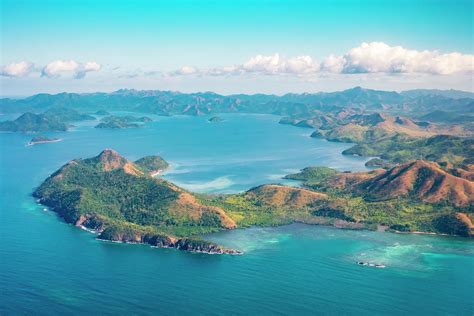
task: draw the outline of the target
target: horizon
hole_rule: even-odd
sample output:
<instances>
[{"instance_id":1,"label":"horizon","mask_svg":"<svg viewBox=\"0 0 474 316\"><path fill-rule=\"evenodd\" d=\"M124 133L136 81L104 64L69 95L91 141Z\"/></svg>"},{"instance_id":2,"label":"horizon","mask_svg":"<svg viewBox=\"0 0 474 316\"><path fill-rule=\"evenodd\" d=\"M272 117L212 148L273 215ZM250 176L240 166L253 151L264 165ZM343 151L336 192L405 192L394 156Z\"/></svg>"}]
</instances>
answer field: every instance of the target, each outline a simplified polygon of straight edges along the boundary
<instances>
[{"instance_id":1,"label":"horizon","mask_svg":"<svg viewBox=\"0 0 474 316\"><path fill-rule=\"evenodd\" d=\"M120 88L115 90L109 91L76 92L62 91L54 93L40 92L27 95L0 95L0 99L24 99L38 95L44 94L49 95L72 94L87 95L99 93L109 94L121 91L121 90L142 92L151 91L168 92L182 94L200 94L211 93L226 97L229 97L239 95L248 95L246 96L262 95L275 96L280 97L291 94L301 95L308 94L312 95L328 93L335 93L342 92L359 88L363 90L402 93L412 91L433 91L448 92L448 91L474 94L474 91L454 89L447 89L425 88L416 89L396 90L373 89L360 86L354 86L349 88L340 90L307 92L308 91L300 92L290 92L292 91L281 93L246 93L240 92L227 94L219 93L212 91L192 91L188 92L176 90L149 89Z\"/></svg>"}]
</instances>

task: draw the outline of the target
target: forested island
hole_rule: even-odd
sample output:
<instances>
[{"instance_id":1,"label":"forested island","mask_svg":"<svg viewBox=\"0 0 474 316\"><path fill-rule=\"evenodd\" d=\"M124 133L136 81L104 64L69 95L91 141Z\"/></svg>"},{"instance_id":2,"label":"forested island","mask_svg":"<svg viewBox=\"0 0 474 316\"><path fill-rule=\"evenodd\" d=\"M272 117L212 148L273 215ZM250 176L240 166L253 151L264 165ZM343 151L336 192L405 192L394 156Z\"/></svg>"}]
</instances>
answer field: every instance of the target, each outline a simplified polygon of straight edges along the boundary
<instances>
[{"instance_id":1,"label":"forested island","mask_svg":"<svg viewBox=\"0 0 474 316\"><path fill-rule=\"evenodd\" d=\"M161 157L149 156L132 162L110 149L106 149L94 158L72 160L50 176L33 193L39 202L50 207L67 222L98 232L98 239L136 243L143 243L158 247L168 247L197 252L239 254L238 250L229 249L201 239L200 234L255 225L266 226L281 225L296 222L311 224L332 225L336 227L356 229L381 229L408 232L424 232L471 236L473 232L472 216L474 196L473 170L446 169L435 163L421 160L415 160L387 170L379 169L369 172L346 173L323 167L306 168L299 173L286 177L302 181L305 188L290 187L277 184L262 185L240 194L208 195L189 192L165 180L151 177L168 165Z\"/></svg>"},{"instance_id":2,"label":"forested island","mask_svg":"<svg viewBox=\"0 0 474 316\"><path fill-rule=\"evenodd\" d=\"M148 117L121 116L110 115L112 116L107 116L101 119L101 123L100 123L94 127L99 128L118 129L129 128L136 128L143 127L143 123L150 122L153 120Z\"/></svg>"}]
</instances>

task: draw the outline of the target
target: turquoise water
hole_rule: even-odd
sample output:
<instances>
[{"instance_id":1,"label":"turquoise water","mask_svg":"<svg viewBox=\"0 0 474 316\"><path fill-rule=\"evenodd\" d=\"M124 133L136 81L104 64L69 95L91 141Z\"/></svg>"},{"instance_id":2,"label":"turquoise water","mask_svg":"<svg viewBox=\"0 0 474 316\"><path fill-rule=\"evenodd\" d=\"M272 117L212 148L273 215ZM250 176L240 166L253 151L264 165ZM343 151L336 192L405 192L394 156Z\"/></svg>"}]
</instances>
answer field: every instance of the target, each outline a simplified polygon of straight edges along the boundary
<instances>
[{"instance_id":1,"label":"turquoise water","mask_svg":"<svg viewBox=\"0 0 474 316\"><path fill-rule=\"evenodd\" d=\"M395 314L470 315L474 314L473 297L474 245L472 241L457 238L339 230L331 228L301 225L228 231L207 236L211 240L245 251L243 256L223 256L185 253L180 251L97 241L91 234L64 223L53 213L36 204L29 194L47 176L71 158L92 156L109 146L132 160L150 154L160 154L173 165L164 177L192 190L203 192L238 192L259 184L271 182L284 182L280 177L309 165L327 165L343 170L363 170L365 159L341 156L340 152L350 146L309 138L310 130L277 124L278 117L262 115L222 115L227 120L221 123L208 123L206 117L160 117L142 129L118 130L101 130L92 128L95 122L79 123L71 132L47 134L62 138L62 142L25 147L32 135L0 133L0 219L1 223L0 256L0 314L158 314L163 315L196 314ZM387 268L377 269L358 266L353 263L358 260L385 263Z\"/></svg>"}]
</instances>

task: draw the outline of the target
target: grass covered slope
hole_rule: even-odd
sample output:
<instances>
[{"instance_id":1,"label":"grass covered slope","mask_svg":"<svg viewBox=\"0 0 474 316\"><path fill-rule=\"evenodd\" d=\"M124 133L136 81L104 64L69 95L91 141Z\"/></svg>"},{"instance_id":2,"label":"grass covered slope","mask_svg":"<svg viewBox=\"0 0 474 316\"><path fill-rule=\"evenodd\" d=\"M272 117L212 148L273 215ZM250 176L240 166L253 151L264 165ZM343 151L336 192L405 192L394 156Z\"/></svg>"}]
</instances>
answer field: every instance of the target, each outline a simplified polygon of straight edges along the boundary
<instances>
[{"instance_id":1,"label":"grass covered slope","mask_svg":"<svg viewBox=\"0 0 474 316\"><path fill-rule=\"evenodd\" d=\"M316 167L303 169L300 173L287 176L287 178L302 180L305 187L327 193L328 199L314 208L316 214L332 217L350 219L368 224L382 224L390 226L393 230L437 232L467 236L473 233L471 220L474 216L474 182L455 174L452 169L445 169L433 162L418 160L406 163L388 170L379 169L369 172L343 173L335 171L330 172L325 168ZM464 227L462 234L459 227Z\"/></svg>"},{"instance_id":2,"label":"grass covered slope","mask_svg":"<svg viewBox=\"0 0 474 316\"><path fill-rule=\"evenodd\" d=\"M212 252L233 252L216 245L188 237L203 233L236 227L235 223L219 208L202 204L189 193L163 180L151 178L141 167L121 156L115 151L107 149L94 158L73 160L62 167L37 188L34 194L43 204L49 206L69 223L82 226L100 232L99 238L116 241L148 243L157 246L183 248L188 250Z\"/></svg>"},{"instance_id":3,"label":"grass covered slope","mask_svg":"<svg viewBox=\"0 0 474 316\"><path fill-rule=\"evenodd\" d=\"M343 154L365 156L378 156L385 160L397 163L401 163L416 159L424 159L439 162L450 163L455 165L462 164L470 164L474 163L474 138L466 138L444 135L439 135L427 138L423 138L419 139L407 137L406 135L395 135L395 136L369 143L362 143L355 146L344 151Z\"/></svg>"}]
</instances>

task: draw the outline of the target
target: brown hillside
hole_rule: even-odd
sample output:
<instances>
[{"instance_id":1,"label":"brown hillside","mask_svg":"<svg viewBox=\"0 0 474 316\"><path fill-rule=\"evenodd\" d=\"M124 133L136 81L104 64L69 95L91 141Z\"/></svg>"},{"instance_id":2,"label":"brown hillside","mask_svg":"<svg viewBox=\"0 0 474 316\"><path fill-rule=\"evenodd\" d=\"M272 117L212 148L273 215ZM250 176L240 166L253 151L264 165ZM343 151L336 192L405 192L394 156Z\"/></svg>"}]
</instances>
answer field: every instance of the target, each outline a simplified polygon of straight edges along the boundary
<instances>
[{"instance_id":1,"label":"brown hillside","mask_svg":"<svg viewBox=\"0 0 474 316\"><path fill-rule=\"evenodd\" d=\"M264 203L270 206L279 207L302 208L311 206L315 202L327 198L327 194L311 191L306 189L290 187L278 185L263 185L247 191L246 196L252 198L257 198Z\"/></svg>"},{"instance_id":2,"label":"brown hillside","mask_svg":"<svg viewBox=\"0 0 474 316\"><path fill-rule=\"evenodd\" d=\"M455 206L470 206L474 204L474 182L453 175L441 169L437 163L420 160L415 160L393 168L377 176L360 183L359 188L368 194L371 198L380 199L387 199L410 195L421 200L429 203L446 202Z\"/></svg>"},{"instance_id":3,"label":"brown hillside","mask_svg":"<svg viewBox=\"0 0 474 316\"><path fill-rule=\"evenodd\" d=\"M178 199L171 203L169 207L169 212L175 216L186 217L190 218L194 220L198 220L202 218L203 214L210 213L219 216L222 226L229 229L235 228L236 224L221 208L213 206L207 206L202 204L197 201L195 197L190 194L186 192L179 193Z\"/></svg>"},{"instance_id":4,"label":"brown hillside","mask_svg":"<svg viewBox=\"0 0 474 316\"><path fill-rule=\"evenodd\" d=\"M355 173L349 172L339 173L336 175L329 177L326 181L325 186L333 188L340 189L350 188L355 186L366 180L370 179L386 171L383 169L378 169L368 172L353 172Z\"/></svg>"}]
</instances>

